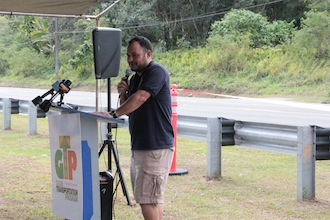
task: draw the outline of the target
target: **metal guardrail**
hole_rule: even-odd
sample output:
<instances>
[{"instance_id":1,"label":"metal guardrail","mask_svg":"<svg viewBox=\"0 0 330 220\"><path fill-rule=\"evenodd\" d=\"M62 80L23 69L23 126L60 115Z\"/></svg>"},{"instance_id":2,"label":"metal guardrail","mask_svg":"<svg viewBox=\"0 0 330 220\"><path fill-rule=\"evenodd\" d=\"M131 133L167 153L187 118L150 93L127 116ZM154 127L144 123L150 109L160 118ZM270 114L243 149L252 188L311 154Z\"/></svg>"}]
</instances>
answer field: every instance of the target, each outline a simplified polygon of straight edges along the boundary
<instances>
[{"instance_id":1,"label":"metal guardrail","mask_svg":"<svg viewBox=\"0 0 330 220\"><path fill-rule=\"evenodd\" d=\"M11 114L20 114L27 115L28 113L28 109L29 101L25 100L10 99L11 103ZM37 116L38 118L42 118L46 117L46 113L40 109L38 107ZM3 98L0 98L0 108L2 111L3 105Z\"/></svg>"},{"instance_id":2,"label":"metal guardrail","mask_svg":"<svg viewBox=\"0 0 330 220\"><path fill-rule=\"evenodd\" d=\"M207 118L205 117L195 117L182 115L178 115L177 130L179 138L180 137L197 140L204 141L206 142L207 138Z\"/></svg>"},{"instance_id":3,"label":"metal guardrail","mask_svg":"<svg viewBox=\"0 0 330 220\"><path fill-rule=\"evenodd\" d=\"M296 154L297 142L297 127L293 126L289 126L281 125L260 123L250 122L245 122L237 121L235 124L235 144L246 147L252 147L258 149L280 153L291 154Z\"/></svg>"},{"instance_id":4,"label":"metal guardrail","mask_svg":"<svg viewBox=\"0 0 330 220\"><path fill-rule=\"evenodd\" d=\"M221 146L229 146L236 145L280 153L291 154L296 154L297 138L297 127L291 126L262 123L236 121L231 119L219 118L221 122ZM208 133L207 117L198 117L182 115L178 115L177 131L179 137L203 141L206 142ZM317 127L316 132L316 148L317 152L316 159L322 160L325 159L330 159L330 153L329 149L330 145L330 127L328 129ZM30 101L11 99L11 114L22 114L27 115ZM94 110L94 108L86 106L79 106L79 110L89 112ZM38 108L37 115L38 118L46 117L46 112ZM3 106L3 99L0 98L0 110ZM52 114L51 110L47 114ZM125 128L128 125L124 125Z\"/></svg>"},{"instance_id":5,"label":"metal guardrail","mask_svg":"<svg viewBox=\"0 0 330 220\"><path fill-rule=\"evenodd\" d=\"M330 128L327 128L315 127L316 143L316 160L329 160L330 158Z\"/></svg>"},{"instance_id":6,"label":"metal guardrail","mask_svg":"<svg viewBox=\"0 0 330 220\"><path fill-rule=\"evenodd\" d=\"M297 157L298 199L313 199L315 196L315 160L330 160L330 128L324 128L313 126L300 127L262 123L237 121L224 118L214 118L198 117L179 115L177 126L178 136L196 140L207 141L208 145L208 177L215 177L221 176L221 146L237 145L245 147L254 148L275 152L289 154L295 154ZM29 108L31 108L29 101L19 101L19 108L18 113L23 114L29 114L30 118ZM10 109L17 114L17 100L11 100L13 104ZM3 100L0 98L0 105L3 109ZM87 112L90 108L79 107Z\"/></svg>"},{"instance_id":7,"label":"metal guardrail","mask_svg":"<svg viewBox=\"0 0 330 220\"><path fill-rule=\"evenodd\" d=\"M234 126L235 134L235 144L244 147L248 147L256 149L260 149L266 151L295 155L297 154L298 134L298 126L292 126L273 124L260 123L250 122L245 122L237 121ZM315 137L315 147L316 151L315 158L317 160L330 160L330 128L315 127L315 130L313 134Z\"/></svg>"},{"instance_id":8,"label":"metal guardrail","mask_svg":"<svg viewBox=\"0 0 330 220\"><path fill-rule=\"evenodd\" d=\"M330 128L322 128L314 126L306 126L300 127L261 123L236 121L233 125L234 129L235 145L243 146L253 148L258 148L264 150L289 154L293 154L297 156L297 194L299 200L311 199L315 199L315 160L330 160ZM208 154L207 160L208 176L213 178L221 176L221 148L225 143L223 140L224 133L223 132L228 125L223 118L208 118Z\"/></svg>"},{"instance_id":9,"label":"metal guardrail","mask_svg":"<svg viewBox=\"0 0 330 220\"><path fill-rule=\"evenodd\" d=\"M178 119L177 128L179 137L203 141L206 142L207 138L207 117L196 117L180 115L179 114ZM26 100L21 100L11 99L11 114L19 114L28 115L28 105L30 101ZM47 114L52 114L51 111L46 114L42 109L37 108L37 117L42 118L47 116ZM96 110L91 107L87 106L79 106L79 110L89 112ZM0 108L2 111L3 105L3 100L4 99L0 98Z\"/></svg>"},{"instance_id":10,"label":"metal guardrail","mask_svg":"<svg viewBox=\"0 0 330 220\"><path fill-rule=\"evenodd\" d=\"M177 122L178 136L180 137L197 140L203 141L207 142L207 132L208 134L207 126L207 122L208 118L206 117L199 117L182 115L178 115L178 124ZM223 127L221 132L222 134L222 146L231 146L235 145L235 141L234 136L235 133L234 128L235 120L228 119L224 118L221 118Z\"/></svg>"}]
</instances>

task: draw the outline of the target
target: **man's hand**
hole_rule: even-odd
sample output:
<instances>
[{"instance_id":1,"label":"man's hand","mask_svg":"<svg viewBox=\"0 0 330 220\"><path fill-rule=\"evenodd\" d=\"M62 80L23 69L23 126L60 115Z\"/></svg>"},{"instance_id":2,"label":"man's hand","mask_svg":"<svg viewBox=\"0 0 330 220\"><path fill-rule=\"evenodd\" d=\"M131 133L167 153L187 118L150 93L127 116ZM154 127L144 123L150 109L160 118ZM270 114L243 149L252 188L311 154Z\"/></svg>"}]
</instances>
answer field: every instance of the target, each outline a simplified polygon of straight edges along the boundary
<instances>
[{"instance_id":1,"label":"man's hand","mask_svg":"<svg viewBox=\"0 0 330 220\"><path fill-rule=\"evenodd\" d=\"M124 94L127 94L125 93L129 90L128 89L127 77L123 77L120 82L119 82L117 86L117 90L120 96Z\"/></svg>"},{"instance_id":2,"label":"man's hand","mask_svg":"<svg viewBox=\"0 0 330 220\"><path fill-rule=\"evenodd\" d=\"M107 117L113 118L113 116L108 112L93 112L93 114L94 114Z\"/></svg>"}]
</instances>

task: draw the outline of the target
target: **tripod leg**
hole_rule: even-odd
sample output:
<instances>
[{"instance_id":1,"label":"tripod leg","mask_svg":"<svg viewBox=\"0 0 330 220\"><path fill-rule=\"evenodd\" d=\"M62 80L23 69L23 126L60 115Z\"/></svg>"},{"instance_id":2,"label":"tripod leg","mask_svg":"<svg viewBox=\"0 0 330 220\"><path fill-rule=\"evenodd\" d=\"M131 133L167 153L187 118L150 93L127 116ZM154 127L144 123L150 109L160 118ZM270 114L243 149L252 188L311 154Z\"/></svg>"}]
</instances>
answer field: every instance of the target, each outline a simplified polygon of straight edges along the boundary
<instances>
[{"instance_id":1,"label":"tripod leg","mask_svg":"<svg viewBox=\"0 0 330 220\"><path fill-rule=\"evenodd\" d=\"M119 161L118 154L113 142L111 142L111 146L112 150L116 165L117 169L119 172L119 176L123 192L123 193L126 197L128 206L129 205L132 206L132 204L128 193L126 184L124 178L122 170L120 166Z\"/></svg>"},{"instance_id":2,"label":"tripod leg","mask_svg":"<svg viewBox=\"0 0 330 220\"><path fill-rule=\"evenodd\" d=\"M104 141L98 152L98 156L99 158L102 153L104 149L107 144L106 141Z\"/></svg>"}]
</instances>

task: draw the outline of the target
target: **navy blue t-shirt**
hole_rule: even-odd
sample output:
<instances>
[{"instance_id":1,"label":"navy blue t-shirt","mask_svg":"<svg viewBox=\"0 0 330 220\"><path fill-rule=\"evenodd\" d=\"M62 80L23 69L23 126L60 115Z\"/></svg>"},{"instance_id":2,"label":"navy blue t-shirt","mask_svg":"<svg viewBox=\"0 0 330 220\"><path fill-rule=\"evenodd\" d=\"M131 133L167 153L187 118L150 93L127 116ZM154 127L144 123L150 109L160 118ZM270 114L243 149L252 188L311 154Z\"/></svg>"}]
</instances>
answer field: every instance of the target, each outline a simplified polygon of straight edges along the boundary
<instances>
[{"instance_id":1,"label":"navy blue t-shirt","mask_svg":"<svg viewBox=\"0 0 330 220\"><path fill-rule=\"evenodd\" d=\"M136 110L129 114L129 128L131 136L131 150L150 150L170 148L173 147L174 135L171 120L172 113L169 75L165 67L152 61L140 77L137 73L131 78L129 88L128 96L130 96L138 90L145 90L151 94L150 98Z\"/></svg>"}]
</instances>

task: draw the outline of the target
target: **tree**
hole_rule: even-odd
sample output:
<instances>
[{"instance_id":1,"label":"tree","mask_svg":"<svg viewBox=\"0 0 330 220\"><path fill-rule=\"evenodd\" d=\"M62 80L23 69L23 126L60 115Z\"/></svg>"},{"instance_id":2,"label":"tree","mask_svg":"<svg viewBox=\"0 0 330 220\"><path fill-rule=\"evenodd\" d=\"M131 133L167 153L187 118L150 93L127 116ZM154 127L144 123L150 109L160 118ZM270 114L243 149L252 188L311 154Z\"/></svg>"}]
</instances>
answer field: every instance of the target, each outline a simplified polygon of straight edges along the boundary
<instances>
[{"instance_id":1,"label":"tree","mask_svg":"<svg viewBox=\"0 0 330 220\"><path fill-rule=\"evenodd\" d=\"M155 0L151 1L143 0L139 1L133 0L126 0L123 4L119 4L114 11L107 16L106 23L110 25L110 27L116 27L122 29L123 39L125 41L131 37L137 35L143 35L149 38L154 43L163 43L167 50L174 49L178 47L177 40L185 45L189 44L193 46L198 45L203 45L208 35L210 28L210 24L216 20L221 18L226 10L232 7L233 1L227 0L223 1L213 0L205 0L173 1Z\"/></svg>"},{"instance_id":2,"label":"tree","mask_svg":"<svg viewBox=\"0 0 330 220\"><path fill-rule=\"evenodd\" d=\"M77 73L78 78L82 79L86 79L90 77L92 75L93 71L93 64L92 66L93 60L93 49L92 44L90 41L86 41L81 45L77 51L76 49L74 56L68 61L71 66Z\"/></svg>"},{"instance_id":3,"label":"tree","mask_svg":"<svg viewBox=\"0 0 330 220\"><path fill-rule=\"evenodd\" d=\"M237 9L248 9L256 13L260 13L265 16L271 21L280 20L290 22L294 21L296 26L299 27L301 17L303 17L303 13L307 10L307 5L306 0L299 0L295 1L285 0L281 1L267 0L236 0L235 7Z\"/></svg>"},{"instance_id":4,"label":"tree","mask_svg":"<svg viewBox=\"0 0 330 220\"><path fill-rule=\"evenodd\" d=\"M303 57L307 56L308 57L312 57L320 59L330 59L330 40L329 42L330 36L330 16L329 12L325 11L321 12L310 11L306 13L306 17L302 21L302 28L296 32L293 40L293 44L298 54Z\"/></svg>"},{"instance_id":5,"label":"tree","mask_svg":"<svg viewBox=\"0 0 330 220\"><path fill-rule=\"evenodd\" d=\"M330 5L328 0L307 0L306 2L308 3L308 7L311 9L313 9L317 11L329 11L330 9Z\"/></svg>"},{"instance_id":6,"label":"tree","mask_svg":"<svg viewBox=\"0 0 330 220\"><path fill-rule=\"evenodd\" d=\"M164 27L161 25L153 11L151 9L151 5L150 1L145 1L127 0L121 4L115 6L115 10L107 15L104 21L100 22L105 25L110 27L119 28L122 30L122 36L123 42L127 41L131 38L137 35L142 35L148 37L153 43L157 43L161 39L163 39L163 32Z\"/></svg>"},{"instance_id":7,"label":"tree","mask_svg":"<svg viewBox=\"0 0 330 220\"><path fill-rule=\"evenodd\" d=\"M292 24L281 21L277 21L272 23L267 20L267 17L261 15L250 11L244 10L232 10L230 13L226 14L222 20L214 22L211 27L210 37L217 35L231 38L235 41L240 41L242 36L248 35L250 38L250 42L251 46L257 48L266 45L270 46L274 46L283 42L289 39L291 35L292 31Z\"/></svg>"},{"instance_id":8,"label":"tree","mask_svg":"<svg viewBox=\"0 0 330 220\"><path fill-rule=\"evenodd\" d=\"M0 76L3 75L5 75L7 71L9 68L8 60L8 56L6 53L12 42L12 37L9 26L8 21L5 17L0 17L0 24L2 28L3 31L0 32Z\"/></svg>"},{"instance_id":9,"label":"tree","mask_svg":"<svg viewBox=\"0 0 330 220\"><path fill-rule=\"evenodd\" d=\"M49 28L50 19L41 17L24 16L23 21L20 26L22 32L30 42L31 47L37 51L37 52L42 53L46 55L50 55L53 51L53 35L50 33Z\"/></svg>"},{"instance_id":10,"label":"tree","mask_svg":"<svg viewBox=\"0 0 330 220\"><path fill-rule=\"evenodd\" d=\"M215 20L221 18L223 15L223 8L227 8L232 6L232 1L227 1L207 0L203 1L199 0L179 1L171 1L155 0L152 8L159 20L164 22L165 30L164 34L167 47L167 49L175 49L177 45L177 41L183 41L190 42L192 46L200 45L204 45L209 32L211 23Z\"/></svg>"}]
</instances>

